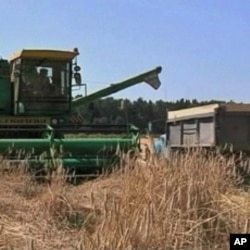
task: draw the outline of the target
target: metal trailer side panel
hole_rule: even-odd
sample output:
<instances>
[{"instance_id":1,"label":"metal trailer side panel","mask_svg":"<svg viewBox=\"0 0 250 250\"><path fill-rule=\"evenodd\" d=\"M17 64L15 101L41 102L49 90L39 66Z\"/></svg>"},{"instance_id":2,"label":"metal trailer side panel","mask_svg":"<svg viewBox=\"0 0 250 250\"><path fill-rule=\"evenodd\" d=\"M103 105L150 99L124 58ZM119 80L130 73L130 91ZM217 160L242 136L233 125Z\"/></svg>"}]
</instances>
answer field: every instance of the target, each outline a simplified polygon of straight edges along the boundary
<instances>
[{"instance_id":1,"label":"metal trailer side panel","mask_svg":"<svg viewBox=\"0 0 250 250\"><path fill-rule=\"evenodd\" d=\"M170 147L199 147L212 147L216 144L215 137L216 139L215 132L215 121L214 116L209 116L211 117L206 117L196 118L174 122L167 122L167 137L168 143Z\"/></svg>"},{"instance_id":2,"label":"metal trailer side panel","mask_svg":"<svg viewBox=\"0 0 250 250\"><path fill-rule=\"evenodd\" d=\"M168 131L167 134L167 140L169 145L179 145L183 144L181 142L181 127L180 123L178 124L169 124L171 123L167 124L168 129L166 130Z\"/></svg>"},{"instance_id":3,"label":"metal trailer side panel","mask_svg":"<svg viewBox=\"0 0 250 250\"><path fill-rule=\"evenodd\" d=\"M233 149L236 150L245 151L249 151L250 153L250 112L223 112L225 113L219 115L218 119L219 123L218 136L217 134L218 140L218 144L221 145L233 145Z\"/></svg>"},{"instance_id":4,"label":"metal trailer side panel","mask_svg":"<svg viewBox=\"0 0 250 250\"><path fill-rule=\"evenodd\" d=\"M200 119L199 122L200 130L199 139L199 143L201 147L202 145L212 147L216 145L216 138L215 121L215 117L207 117L209 118Z\"/></svg>"}]
</instances>

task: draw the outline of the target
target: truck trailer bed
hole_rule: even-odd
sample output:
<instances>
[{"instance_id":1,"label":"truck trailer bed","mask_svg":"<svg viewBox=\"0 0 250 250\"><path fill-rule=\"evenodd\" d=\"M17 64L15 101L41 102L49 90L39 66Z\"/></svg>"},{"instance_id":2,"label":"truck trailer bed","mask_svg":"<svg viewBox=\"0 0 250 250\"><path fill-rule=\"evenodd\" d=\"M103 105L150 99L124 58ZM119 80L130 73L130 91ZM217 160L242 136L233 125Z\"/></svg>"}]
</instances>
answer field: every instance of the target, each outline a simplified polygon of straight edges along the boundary
<instances>
[{"instance_id":1,"label":"truck trailer bed","mask_svg":"<svg viewBox=\"0 0 250 250\"><path fill-rule=\"evenodd\" d=\"M167 112L167 117L166 132L168 145L172 148L199 147L213 147L229 145L235 150L250 152L250 104L239 104L231 103L225 104L217 103L215 104L205 105L196 107Z\"/></svg>"}]
</instances>

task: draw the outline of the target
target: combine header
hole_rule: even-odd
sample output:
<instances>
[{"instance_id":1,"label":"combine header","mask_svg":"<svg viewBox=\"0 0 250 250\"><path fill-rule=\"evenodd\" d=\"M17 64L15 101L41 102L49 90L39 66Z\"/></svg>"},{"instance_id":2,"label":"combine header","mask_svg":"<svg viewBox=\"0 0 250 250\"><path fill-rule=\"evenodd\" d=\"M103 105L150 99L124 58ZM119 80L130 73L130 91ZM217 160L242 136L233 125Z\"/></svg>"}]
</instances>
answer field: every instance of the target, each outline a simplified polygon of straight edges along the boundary
<instances>
[{"instance_id":1,"label":"combine header","mask_svg":"<svg viewBox=\"0 0 250 250\"><path fill-rule=\"evenodd\" d=\"M92 94L76 99L72 98L72 88L87 86L82 81L80 72L81 68L77 64L78 50L69 51L47 50L24 50L15 54L8 60L0 59L0 154L11 163L23 162L35 169L55 169L59 165L71 171L79 170L84 173L91 174L111 166L117 156L117 152L127 152L136 150L139 145L139 129L130 124L118 125L72 124L72 117L74 108L80 110L83 105L88 105L95 100L117 92L140 83L145 82L155 89L159 88L161 84L158 75L161 71L160 67L119 83L113 84Z\"/></svg>"}]
</instances>

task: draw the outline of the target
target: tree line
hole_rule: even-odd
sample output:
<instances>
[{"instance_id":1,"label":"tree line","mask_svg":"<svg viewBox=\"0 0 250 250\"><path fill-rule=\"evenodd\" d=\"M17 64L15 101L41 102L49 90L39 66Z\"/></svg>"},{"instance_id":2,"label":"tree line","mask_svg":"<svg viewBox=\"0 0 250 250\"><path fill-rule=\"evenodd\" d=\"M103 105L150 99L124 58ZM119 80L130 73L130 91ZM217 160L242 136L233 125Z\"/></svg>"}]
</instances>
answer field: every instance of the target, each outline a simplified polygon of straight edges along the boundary
<instances>
[{"instance_id":1,"label":"tree line","mask_svg":"<svg viewBox=\"0 0 250 250\"><path fill-rule=\"evenodd\" d=\"M78 110L87 121L92 123L99 124L118 124L131 123L143 130L148 128L149 123L151 123L152 131L155 133L162 133L164 132L166 117L166 111L176 110L186 108L209 104L220 103L224 103L224 101L217 100L203 101L199 101L195 99L191 100L185 99L180 99L176 101L167 101L159 100L154 102L145 100L143 98L139 98L134 101L127 99L115 99L112 97L101 99L95 101L91 103L87 106L82 107Z\"/></svg>"}]
</instances>

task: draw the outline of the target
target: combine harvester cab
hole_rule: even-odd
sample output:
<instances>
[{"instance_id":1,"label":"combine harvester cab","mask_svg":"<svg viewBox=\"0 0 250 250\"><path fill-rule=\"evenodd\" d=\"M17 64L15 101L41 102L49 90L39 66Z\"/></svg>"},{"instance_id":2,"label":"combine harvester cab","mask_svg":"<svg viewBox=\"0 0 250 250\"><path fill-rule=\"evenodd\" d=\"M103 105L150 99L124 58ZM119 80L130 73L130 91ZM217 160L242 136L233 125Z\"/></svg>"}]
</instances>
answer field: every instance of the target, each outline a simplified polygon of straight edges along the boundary
<instances>
[{"instance_id":1,"label":"combine harvester cab","mask_svg":"<svg viewBox=\"0 0 250 250\"><path fill-rule=\"evenodd\" d=\"M72 88L76 86L81 87L86 85L82 83L80 69L76 60L79 53L77 49L71 51L45 50L23 50L13 55L9 61L0 59L0 153L11 163L19 163L23 161L31 168L54 169L59 165L71 171L76 170L88 174L93 174L112 165L117 156L118 151L126 153L139 147L139 129L130 124L120 125L109 125L75 124L71 122L74 108L80 110L83 105L87 105L96 99L104 97L140 83L145 82L155 89L159 88L161 84L158 75L162 69L158 67L150 71L116 84L111 85L90 95L75 99L72 98ZM71 83L74 78L76 83Z\"/></svg>"}]
</instances>

